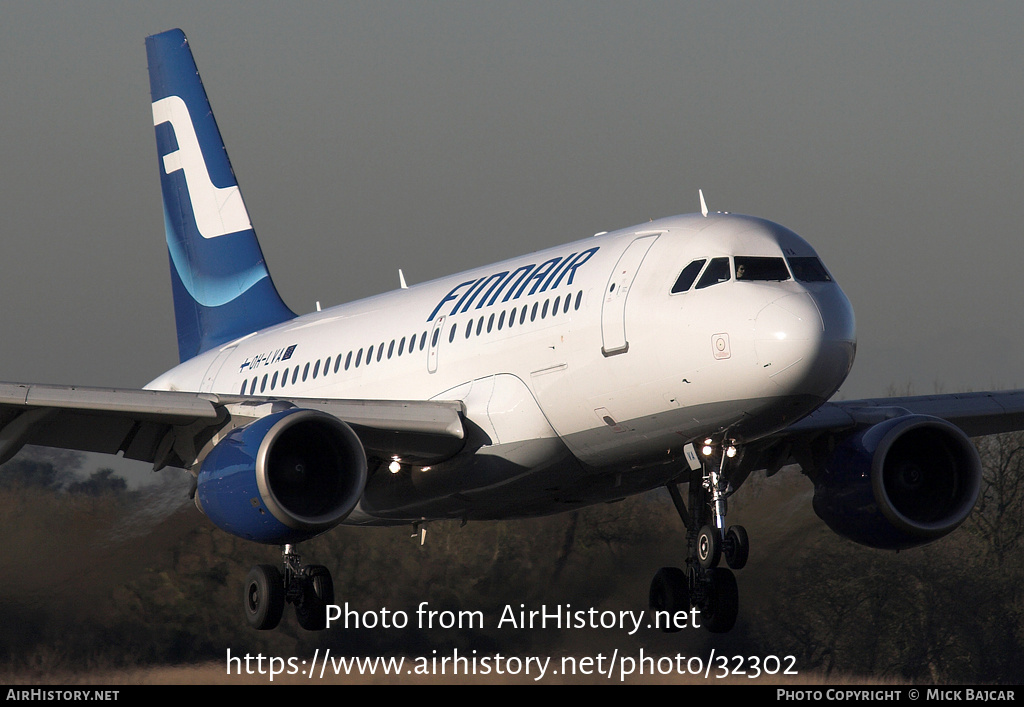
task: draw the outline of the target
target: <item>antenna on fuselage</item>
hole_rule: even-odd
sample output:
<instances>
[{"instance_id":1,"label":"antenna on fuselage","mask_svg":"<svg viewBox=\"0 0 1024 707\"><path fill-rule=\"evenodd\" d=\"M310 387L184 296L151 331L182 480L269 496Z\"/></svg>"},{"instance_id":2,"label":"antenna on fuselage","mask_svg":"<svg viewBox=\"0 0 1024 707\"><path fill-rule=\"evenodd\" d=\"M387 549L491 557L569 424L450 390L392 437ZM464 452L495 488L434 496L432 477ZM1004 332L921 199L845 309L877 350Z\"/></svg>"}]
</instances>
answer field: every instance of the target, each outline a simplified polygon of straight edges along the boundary
<instances>
[{"instance_id":1,"label":"antenna on fuselage","mask_svg":"<svg viewBox=\"0 0 1024 707\"><path fill-rule=\"evenodd\" d=\"M407 289L408 287L401 268L399 268L399 272L400 286L401 289Z\"/></svg>"},{"instance_id":2,"label":"antenna on fuselage","mask_svg":"<svg viewBox=\"0 0 1024 707\"><path fill-rule=\"evenodd\" d=\"M708 215L708 210L703 193L701 189L698 190L699 195L701 211L702 215L706 218Z\"/></svg>"}]
</instances>

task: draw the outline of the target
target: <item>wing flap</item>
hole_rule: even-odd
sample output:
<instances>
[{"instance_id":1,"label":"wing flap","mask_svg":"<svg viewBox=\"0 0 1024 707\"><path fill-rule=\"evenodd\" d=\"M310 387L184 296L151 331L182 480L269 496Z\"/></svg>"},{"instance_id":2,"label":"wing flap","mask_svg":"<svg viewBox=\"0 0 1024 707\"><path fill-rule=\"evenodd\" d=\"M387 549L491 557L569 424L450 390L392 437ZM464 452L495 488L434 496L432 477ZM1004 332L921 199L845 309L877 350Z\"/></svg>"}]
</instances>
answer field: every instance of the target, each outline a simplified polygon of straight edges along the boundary
<instances>
[{"instance_id":1,"label":"wing flap","mask_svg":"<svg viewBox=\"0 0 1024 707\"><path fill-rule=\"evenodd\" d=\"M227 405L258 406L282 400L301 408L318 410L332 415L348 423L360 438L368 455L388 459L398 457L404 462L421 465L432 464L450 458L462 450L466 443L466 430L464 424L464 404L460 401L425 401L289 398L270 398L238 396L216 396L219 403Z\"/></svg>"},{"instance_id":2,"label":"wing flap","mask_svg":"<svg viewBox=\"0 0 1024 707\"><path fill-rule=\"evenodd\" d=\"M461 417L463 406L460 401L403 401L291 398L270 398L264 400L287 400L298 407L318 410L329 413L351 425L384 431L424 433L448 437L459 440L464 439L465 434ZM218 401L225 402L229 399L224 396L218 396Z\"/></svg>"},{"instance_id":3,"label":"wing flap","mask_svg":"<svg viewBox=\"0 0 1024 707\"><path fill-rule=\"evenodd\" d=\"M452 457L465 446L465 432L462 420L463 407L461 402L431 401L304 400L293 401L299 406L321 410L347 422L360 438L368 454L387 459L397 457L406 462L422 465L434 463Z\"/></svg>"}]
</instances>

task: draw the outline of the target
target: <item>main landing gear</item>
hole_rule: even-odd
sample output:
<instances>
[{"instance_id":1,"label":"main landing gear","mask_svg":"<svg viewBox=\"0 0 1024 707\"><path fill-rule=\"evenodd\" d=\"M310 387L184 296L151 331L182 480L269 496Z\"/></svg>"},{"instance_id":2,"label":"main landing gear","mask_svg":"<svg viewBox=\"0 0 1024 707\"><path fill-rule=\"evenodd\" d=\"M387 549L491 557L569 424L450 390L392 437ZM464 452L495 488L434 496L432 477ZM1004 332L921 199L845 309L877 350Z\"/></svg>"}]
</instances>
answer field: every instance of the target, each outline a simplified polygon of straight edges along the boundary
<instances>
[{"instance_id":1,"label":"main landing gear","mask_svg":"<svg viewBox=\"0 0 1024 707\"><path fill-rule=\"evenodd\" d=\"M687 532L686 568L667 567L659 570L652 581L649 597L650 609L655 612L667 612L670 618L678 612L688 612L692 606L700 610L702 625L712 633L728 632L736 622L739 604L737 584L733 571L745 567L749 553L749 543L746 531L742 526L732 526L725 530L726 500L731 491L725 478L726 462L736 456L736 448L730 444L715 446L710 439L704 443L701 469L691 472L688 485L689 513L676 484L669 484L668 489ZM663 620L658 623L664 632L675 632L681 628ZM718 566L723 556L729 569Z\"/></svg>"},{"instance_id":2,"label":"main landing gear","mask_svg":"<svg viewBox=\"0 0 1024 707\"><path fill-rule=\"evenodd\" d=\"M261 630L269 630L275 628L281 620L286 601L294 605L298 622L302 628L313 631L326 629L326 607L334 602L333 582L329 570L321 565L308 565L303 567L299 556L292 545L285 545L283 549L283 571L274 565L257 565L250 570L245 583L244 603L247 620L252 627Z\"/></svg>"}]
</instances>

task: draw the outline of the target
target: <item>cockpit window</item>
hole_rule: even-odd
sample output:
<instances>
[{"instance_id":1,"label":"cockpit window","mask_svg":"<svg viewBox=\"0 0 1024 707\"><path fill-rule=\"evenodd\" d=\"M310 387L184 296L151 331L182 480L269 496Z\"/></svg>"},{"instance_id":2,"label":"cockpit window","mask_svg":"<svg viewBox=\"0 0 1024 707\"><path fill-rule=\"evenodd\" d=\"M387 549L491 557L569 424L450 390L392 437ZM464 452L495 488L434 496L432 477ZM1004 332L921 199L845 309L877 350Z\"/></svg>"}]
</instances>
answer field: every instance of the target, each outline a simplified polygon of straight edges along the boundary
<instances>
[{"instance_id":1,"label":"cockpit window","mask_svg":"<svg viewBox=\"0 0 1024 707\"><path fill-rule=\"evenodd\" d=\"M831 282L832 278L828 273L819 259L815 257L789 257L788 260L790 266L796 279L803 282Z\"/></svg>"},{"instance_id":2,"label":"cockpit window","mask_svg":"<svg viewBox=\"0 0 1024 707\"><path fill-rule=\"evenodd\" d=\"M778 257L735 256L736 280L759 281L784 281L790 279L790 275L783 259Z\"/></svg>"},{"instance_id":3,"label":"cockpit window","mask_svg":"<svg viewBox=\"0 0 1024 707\"><path fill-rule=\"evenodd\" d=\"M712 259L697 284L695 289L702 289L723 282L730 280L731 276L728 256Z\"/></svg>"},{"instance_id":4,"label":"cockpit window","mask_svg":"<svg viewBox=\"0 0 1024 707\"><path fill-rule=\"evenodd\" d=\"M671 293L674 294L688 291L693 284L707 259L699 259L691 262L684 268L671 290Z\"/></svg>"}]
</instances>

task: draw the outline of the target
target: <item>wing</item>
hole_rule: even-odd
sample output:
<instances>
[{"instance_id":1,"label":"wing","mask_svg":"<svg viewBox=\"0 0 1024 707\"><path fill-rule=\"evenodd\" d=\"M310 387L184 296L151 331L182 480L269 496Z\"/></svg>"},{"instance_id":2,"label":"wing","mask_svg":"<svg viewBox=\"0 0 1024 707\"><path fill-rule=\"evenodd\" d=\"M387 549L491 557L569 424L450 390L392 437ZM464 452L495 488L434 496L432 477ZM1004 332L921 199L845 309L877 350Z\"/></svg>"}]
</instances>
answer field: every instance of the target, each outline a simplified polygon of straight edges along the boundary
<instances>
[{"instance_id":1,"label":"wing","mask_svg":"<svg viewBox=\"0 0 1024 707\"><path fill-rule=\"evenodd\" d=\"M1011 391L968 393L856 400L827 403L812 414L787 429L785 434L809 434L848 430L856 427L875 424L883 420L904 415L926 415L950 422L972 437L996 434L1024 429L1024 389Z\"/></svg>"},{"instance_id":2,"label":"wing","mask_svg":"<svg viewBox=\"0 0 1024 707\"><path fill-rule=\"evenodd\" d=\"M1024 429L1024 390L947 394L828 402L811 414L778 433L748 445L741 467L745 474L763 468L771 475L783 466L798 463L810 476L820 470L824 463L822 456L831 452L838 442L868 428L899 418L921 417L950 423L969 437L997 434Z\"/></svg>"},{"instance_id":3,"label":"wing","mask_svg":"<svg viewBox=\"0 0 1024 707\"><path fill-rule=\"evenodd\" d=\"M983 474L980 456L969 438L1024 429L1024 390L856 400L827 403L808 416L777 434L749 444L731 481L735 489L752 472L763 468L769 476L788 465L797 464L815 485L814 511L836 532L864 545L894 549L912 547L945 535L965 520L979 496Z\"/></svg>"},{"instance_id":4,"label":"wing","mask_svg":"<svg viewBox=\"0 0 1024 707\"><path fill-rule=\"evenodd\" d=\"M465 445L464 411L461 402L423 401L344 400L247 397L173 391L136 390L0 383L0 463L11 458L26 444L112 454L153 463L155 470L167 466L191 468L204 448L222 432L282 408L299 407L324 411L347 423L359 437L368 455L386 459L396 455L425 465L455 456Z\"/></svg>"}]
</instances>

